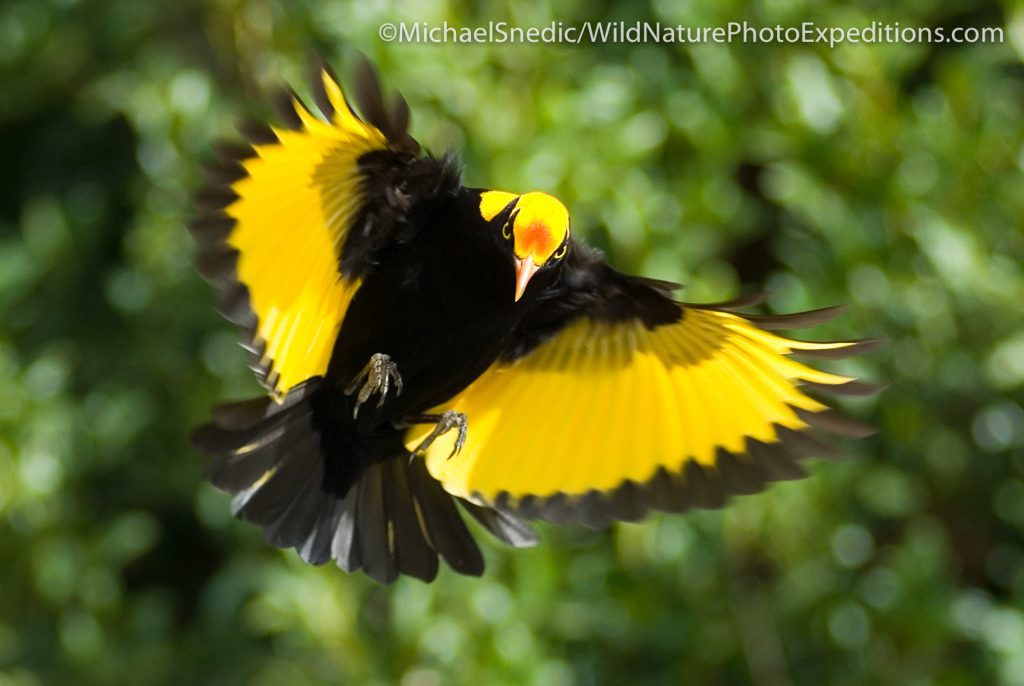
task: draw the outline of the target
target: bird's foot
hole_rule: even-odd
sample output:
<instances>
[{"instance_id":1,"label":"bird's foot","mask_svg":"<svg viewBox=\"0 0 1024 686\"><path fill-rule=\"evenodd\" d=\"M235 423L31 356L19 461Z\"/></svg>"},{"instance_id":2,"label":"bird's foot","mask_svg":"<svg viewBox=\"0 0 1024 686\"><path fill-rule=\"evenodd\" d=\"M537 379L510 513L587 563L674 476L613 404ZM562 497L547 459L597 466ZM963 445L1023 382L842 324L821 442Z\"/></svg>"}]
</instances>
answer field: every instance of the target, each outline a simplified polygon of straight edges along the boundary
<instances>
[{"instance_id":1,"label":"bird's foot","mask_svg":"<svg viewBox=\"0 0 1024 686\"><path fill-rule=\"evenodd\" d=\"M356 400L353 410L353 418L357 418L360 407L375 393L379 393L379 398L376 407L382 406L393 383L396 397L402 394L402 379L395 364L387 354L377 353L372 356L367 364L344 390L345 395L350 396L356 393Z\"/></svg>"},{"instance_id":2,"label":"bird's foot","mask_svg":"<svg viewBox=\"0 0 1024 686\"><path fill-rule=\"evenodd\" d=\"M415 424L435 424L434 428L414 450L414 454L424 453L433 443L436 439L453 429L458 429L458 435L453 448L448 458L450 459L460 452L466 441L468 430L468 422L465 414L454 410L447 410L441 414L410 415L404 418L399 428Z\"/></svg>"}]
</instances>

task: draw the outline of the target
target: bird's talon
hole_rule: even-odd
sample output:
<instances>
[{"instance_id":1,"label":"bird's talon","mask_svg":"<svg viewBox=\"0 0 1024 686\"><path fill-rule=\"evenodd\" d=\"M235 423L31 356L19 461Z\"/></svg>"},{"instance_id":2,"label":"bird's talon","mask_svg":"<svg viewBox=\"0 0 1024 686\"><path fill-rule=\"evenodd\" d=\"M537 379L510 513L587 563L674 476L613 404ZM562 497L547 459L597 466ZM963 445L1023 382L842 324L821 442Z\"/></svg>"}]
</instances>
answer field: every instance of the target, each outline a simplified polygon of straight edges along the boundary
<instances>
[{"instance_id":1,"label":"bird's talon","mask_svg":"<svg viewBox=\"0 0 1024 686\"><path fill-rule=\"evenodd\" d=\"M395 396L400 395L402 387L402 381L396 365L387 354L380 353L372 355L367 364L353 379L344 390L345 395L352 395L358 389L353 410L353 418L357 418L360 407L376 392L380 397L375 407L382 407L393 382L395 389Z\"/></svg>"},{"instance_id":2,"label":"bird's talon","mask_svg":"<svg viewBox=\"0 0 1024 686\"><path fill-rule=\"evenodd\" d=\"M465 414L454 410L447 410L440 415L425 415L410 417L406 419L403 425L418 423L434 423L435 427L431 431L415 449L414 454L421 454L428 450L435 440L454 428L458 428L458 435L448 459L450 459L460 452L464 445L468 434L468 422Z\"/></svg>"},{"instance_id":3,"label":"bird's talon","mask_svg":"<svg viewBox=\"0 0 1024 686\"><path fill-rule=\"evenodd\" d=\"M450 411L458 417L457 421L458 435L452 450L447 459L449 460L456 456L462 449L467 439L468 427L468 423L464 414L456 412Z\"/></svg>"}]
</instances>

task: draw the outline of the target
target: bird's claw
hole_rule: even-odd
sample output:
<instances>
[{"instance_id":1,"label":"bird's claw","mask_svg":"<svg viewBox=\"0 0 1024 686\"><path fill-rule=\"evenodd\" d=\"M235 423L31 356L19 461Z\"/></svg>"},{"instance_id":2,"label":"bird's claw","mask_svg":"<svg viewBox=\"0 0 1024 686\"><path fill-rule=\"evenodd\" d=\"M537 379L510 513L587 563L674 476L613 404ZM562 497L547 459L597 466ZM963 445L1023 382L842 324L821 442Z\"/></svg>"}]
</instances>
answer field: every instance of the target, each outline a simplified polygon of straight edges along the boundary
<instances>
[{"instance_id":1,"label":"bird's claw","mask_svg":"<svg viewBox=\"0 0 1024 686\"><path fill-rule=\"evenodd\" d=\"M378 408L382 406L393 383L396 397L402 394L402 379L397 367L388 355L381 353L373 354L368 363L356 376L344 390L345 395L350 396L356 393L356 400L353 410L353 418L357 418L360 407L367 402L372 394L379 393L379 399L376 405Z\"/></svg>"},{"instance_id":2,"label":"bird's claw","mask_svg":"<svg viewBox=\"0 0 1024 686\"><path fill-rule=\"evenodd\" d=\"M435 426L422 442L414 449L416 454L424 453L433 443L436 439L453 429L458 429L458 435L453 448L447 459L450 459L460 452L466 441L468 430L468 422L465 414L454 410L447 410L440 415L427 415L421 419L435 422Z\"/></svg>"}]
</instances>

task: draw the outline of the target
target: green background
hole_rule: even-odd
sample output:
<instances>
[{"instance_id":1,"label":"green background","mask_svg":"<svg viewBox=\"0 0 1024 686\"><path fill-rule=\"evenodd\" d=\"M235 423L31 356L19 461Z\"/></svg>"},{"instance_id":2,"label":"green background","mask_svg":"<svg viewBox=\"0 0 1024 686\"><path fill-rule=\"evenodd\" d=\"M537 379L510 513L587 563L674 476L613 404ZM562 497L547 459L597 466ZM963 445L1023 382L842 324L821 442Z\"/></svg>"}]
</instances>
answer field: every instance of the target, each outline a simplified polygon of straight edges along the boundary
<instances>
[{"instance_id":1,"label":"green background","mask_svg":"<svg viewBox=\"0 0 1024 686\"><path fill-rule=\"evenodd\" d=\"M678 684L1024 684L1024 177L1024 7L1010 2L915 0L900 6L767 0L758 3L554 2L478 10L459 2L376 2L7 0L0 7L0 685L17 684ZM880 397L846 403L847 412L879 427L876 437L842 443L851 460L809 463L812 478L734 500L724 511L662 516L600 532L543 527L540 547L514 552L485 541L488 570L483 579L461 578L445 569L431 586L406 578L387 588L330 566L315 569L263 543L259 530L231 519L227 498L201 481L203 462L186 438L215 402L258 392L233 328L214 314L211 293L192 268L189 197L214 140L233 137L236 119L266 115L264 94L285 81L301 86L310 54L321 51L345 74L355 48L367 53L413 106L413 134L434 151L460 150L470 185L555 192L571 209L575 228L622 268L686 282L688 300L720 299L764 287L774 292L769 309L779 312L849 303L848 312L819 335L886 338L885 349L832 368L892 384ZM709 27L746 19L753 25L867 26L872 20L912 26L1000 26L1006 41L993 45L429 45L384 44L376 31L385 20L472 26L499 19L523 26L623 19Z\"/></svg>"}]
</instances>

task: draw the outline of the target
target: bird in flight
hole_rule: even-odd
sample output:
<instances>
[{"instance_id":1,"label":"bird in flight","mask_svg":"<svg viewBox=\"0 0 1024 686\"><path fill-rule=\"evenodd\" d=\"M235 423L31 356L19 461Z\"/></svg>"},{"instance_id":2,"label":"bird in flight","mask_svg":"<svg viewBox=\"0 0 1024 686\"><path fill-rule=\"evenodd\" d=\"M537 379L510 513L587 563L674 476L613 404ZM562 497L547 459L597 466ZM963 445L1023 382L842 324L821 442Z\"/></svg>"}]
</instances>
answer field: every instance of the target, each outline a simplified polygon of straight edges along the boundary
<instances>
[{"instance_id":1,"label":"bird in flight","mask_svg":"<svg viewBox=\"0 0 1024 686\"><path fill-rule=\"evenodd\" d=\"M758 492L769 482L803 476L799 458L832 454L822 435L863 436L866 427L839 415L821 400L822 395L871 393L873 385L811 367L797 359L840 358L868 350L874 341L808 342L773 332L814 326L836 315L837 308L777 316L744 313L760 296L714 304L685 304L674 299L675 284L621 273L573 234L569 211L544 190L496 190L464 186L454 157L428 155L408 133L409 109L400 95L386 103L374 69L364 60L353 81L357 115L329 67L317 64L311 89L317 113L288 91L277 100L278 125L248 128L249 144L221 149L196 200L199 217L189 226L199 245L198 271L214 285L223 316L240 326L266 396L219 406L192 438L212 458L206 474L214 486L233 495L233 514L261 526L270 545L295 548L306 563L335 563L388 584L402 574L429 581L437 575L440 557L458 573L480 575L485 564L463 514L512 547L532 546L538 540L527 519L601 527L615 520L634 521L651 511L682 512L694 507L721 507L728 495Z\"/></svg>"}]
</instances>

